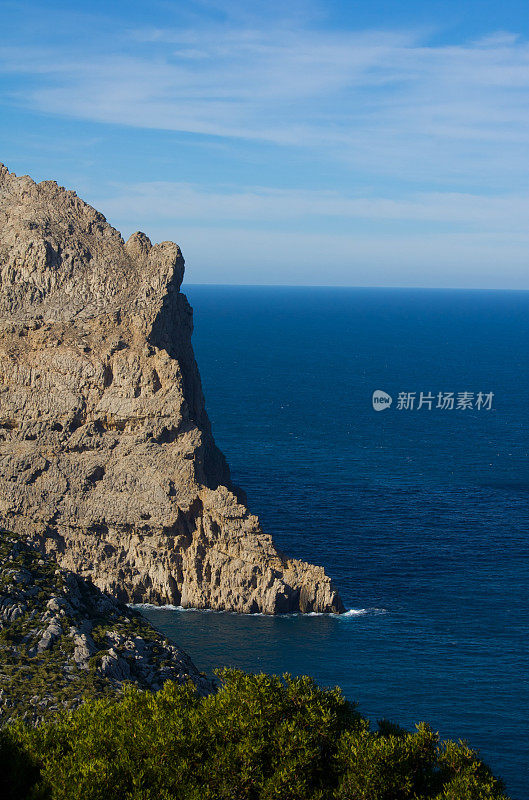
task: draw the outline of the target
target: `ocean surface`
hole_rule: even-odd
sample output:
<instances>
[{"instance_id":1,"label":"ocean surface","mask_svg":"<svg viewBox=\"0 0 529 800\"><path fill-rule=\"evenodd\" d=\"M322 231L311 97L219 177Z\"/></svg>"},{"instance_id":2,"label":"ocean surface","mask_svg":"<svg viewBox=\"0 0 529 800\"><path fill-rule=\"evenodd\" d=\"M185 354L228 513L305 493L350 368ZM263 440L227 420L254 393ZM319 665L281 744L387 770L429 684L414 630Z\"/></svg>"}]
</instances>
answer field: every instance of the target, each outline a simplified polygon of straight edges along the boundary
<instances>
[{"instance_id":1,"label":"ocean surface","mask_svg":"<svg viewBox=\"0 0 529 800\"><path fill-rule=\"evenodd\" d=\"M229 460L234 480L247 491L249 505L279 546L293 556L326 566L351 613L346 616L247 617L222 613L146 608L147 617L188 652L202 670L230 664L248 670L313 675L322 685L337 686L373 721L385 717L409 727L425 719L444 737L467 739L505 782L509 794L518 800L529 797L529 292L198 286L183 286L195 311L194 345L216 441ZM371 400L376 389L394 398L390 407L376 413ZM436 408L439 393L454 392L454 408ZM399 394L416 393L413 409L399 406ZM464 392L472 407L457 408L457 397Z\"/></svg>"}]
</instances>

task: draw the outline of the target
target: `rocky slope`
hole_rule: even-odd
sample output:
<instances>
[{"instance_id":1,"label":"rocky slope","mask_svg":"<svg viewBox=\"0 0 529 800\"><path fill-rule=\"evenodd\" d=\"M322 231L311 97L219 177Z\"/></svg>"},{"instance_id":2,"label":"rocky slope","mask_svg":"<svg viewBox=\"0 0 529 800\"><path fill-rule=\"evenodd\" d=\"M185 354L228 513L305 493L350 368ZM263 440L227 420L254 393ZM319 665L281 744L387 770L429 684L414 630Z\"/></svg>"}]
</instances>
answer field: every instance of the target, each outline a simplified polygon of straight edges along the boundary
<instances>
[{"instance_id":1,"label":"rocky slope","mask_svg":"<svg viewBox=\"0 0 529 800\"><path fill-rule=\"evenodd\" d=\"M177 647L171 644L135 611L98 590L92 583L56 566L51 559L44 557L20 538L3 530L0 542L0 723L19 716L34 721L59 708L74 707L84 699L119 692L126 681L144 689L157 690L168 680L179 682L192 680L202 694L212 688L211 682L199 673L189 657Z\"/></svg>"},{"instance_id":2,"label":"rocky slope","mask_svg":"<svg viewBox=\"0 0 529 800\"><path fill-rule=\"evenodd\" d=\"M8 529L31 534L43 550L54 553L60 565L89 578L118 599L250 612L343 611L342 603L323 569L283 556L246 507L244 495L232 485L227 464L213 441L191 343L192 312L180 288L185 265L178 246L170 242L154 245L140 232L125 242L97 211L50 180L36 185L27 175L19 178L0 165L0 522Z\"/></svg>"}]
</instances>

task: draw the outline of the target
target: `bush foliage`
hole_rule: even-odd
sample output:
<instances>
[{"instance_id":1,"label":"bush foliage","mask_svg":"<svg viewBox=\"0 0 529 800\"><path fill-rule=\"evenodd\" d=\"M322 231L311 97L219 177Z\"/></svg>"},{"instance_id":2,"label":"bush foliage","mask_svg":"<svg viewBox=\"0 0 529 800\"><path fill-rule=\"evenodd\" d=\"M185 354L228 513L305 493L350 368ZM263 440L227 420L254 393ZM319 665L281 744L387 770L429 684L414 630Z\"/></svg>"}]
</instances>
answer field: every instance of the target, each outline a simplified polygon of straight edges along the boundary
<instances>
[{"instance_id":1,"label":"bush foliage","mask_svg":"<svg viewBox=\"0 0 529 800\"><path fill-rule=\"evenodd\" d=\"M87 701L74 712L65 712L34 729L19 723L8 726L0 733L0 796L8 800L427 800L505 800L501 784L465 743L444 742L424 723L411 733L383 720L375 731L338 690L321 689L310 679L246 674L236 670L224 670L218 674L222 684L217 693L201 698L192 687L168 683L156 694L129 687L121 698Z\"/></svg>"}]
</instances>

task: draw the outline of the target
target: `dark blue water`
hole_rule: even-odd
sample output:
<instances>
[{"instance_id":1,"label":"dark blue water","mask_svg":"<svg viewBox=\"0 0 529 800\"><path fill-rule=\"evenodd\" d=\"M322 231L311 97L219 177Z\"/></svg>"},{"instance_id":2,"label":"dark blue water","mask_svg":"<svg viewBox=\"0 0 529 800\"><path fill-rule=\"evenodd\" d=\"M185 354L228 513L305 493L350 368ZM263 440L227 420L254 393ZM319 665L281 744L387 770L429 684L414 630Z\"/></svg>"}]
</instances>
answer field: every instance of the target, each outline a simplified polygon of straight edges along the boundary
<instances>
[{"instance_id":1,"label":"dark blue water","mask_svg":"<svg viewBox=\"0 0 529 800\"><path fill-rule=\"evenodd\" d=\"M367 611L347 618L325 617L252 618L206 612L148 611L148 617L186 649L203 670L226 664L257 670L311 674L324 685L339 685L372 721L385 716L409 727L424 718L445 736L468 739L506 782L508 791L519 800L529 799L529 458L529 293L498 292L186 286L195 314L194 344L216 440L231 464L234 480L246 489L250 507L287 553L324 565L335 580L347 607ZM491 410L396 409L398 392L494 392ZM381 388L395 399L389 411L373 412L371 394Z\"/></svg>"}]
</instances>

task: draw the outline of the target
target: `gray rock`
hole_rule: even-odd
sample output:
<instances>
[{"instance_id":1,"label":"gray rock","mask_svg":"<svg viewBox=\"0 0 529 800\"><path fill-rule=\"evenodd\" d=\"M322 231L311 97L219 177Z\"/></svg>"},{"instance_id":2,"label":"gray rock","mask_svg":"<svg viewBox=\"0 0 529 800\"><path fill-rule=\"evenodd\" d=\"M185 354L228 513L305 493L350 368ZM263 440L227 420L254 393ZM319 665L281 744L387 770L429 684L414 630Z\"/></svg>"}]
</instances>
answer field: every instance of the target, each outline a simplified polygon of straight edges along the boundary
<instances>
[{"instance_id":1,"label":"gray rock","mask_svg":"<svg viewBox=\"0 0 529 800\"><path fill-rule=\"evenodd\" d=\"M48 626L44 632L37 645L37 652L41 653L51 648L55 642L63 633L60 623L55 618Z\"/></svg>"},{"instance_id":2,"label":"gray rock","mask_svg":"<svg viewBox=\"0 0 529 800\"><path fill-rule=\"evenodd\" d=\"M129 679L131 675L128 662L117 654L114 650L110 650L109 653L102 657L99 669L100 673L106 677L118 681L124 681Z\"/></svg>"},{"instance_id":3,"label":"gray rock","mask_svg":"<svg viewBox=\"0 0 529 800\"><path fill-rule=\"evenodd\" d=\"M85 633L78 632L78 629L70 629L70 636L74 630L74 632L72 637L74 641L74 649L73 658L75 663L79 668L88 669L90 657L97 652L97 647L93 639Z\"/></svg>"},{"instance_id":4,"label":"gray rock","mask_svg":"<svg viewBox=\"0 0 529 800\"><path fill-rule=\"evenodd\" d=\"M32 583L33 581L31 574L25 570L21 570L13 574L13 583L14 583L21 587L25 587Z\"/></svg>"},{"instance_id":5,"label":"gray rock","mask_svg":"<svg viewBox=\"0 0 529 800\"><path fill-rule=\"evenodd\" d=\"M66 611L71 610L71 606L69 602L65 598L57 597L53 597L47 602L46 606L49 611L54 612L60 613L62 611Z\"/></svg>"}]
</instances>

